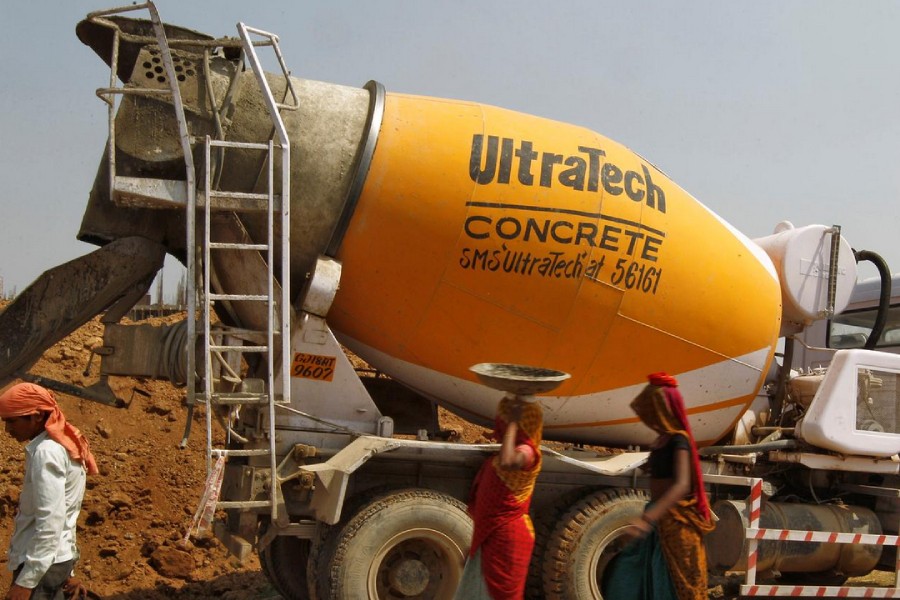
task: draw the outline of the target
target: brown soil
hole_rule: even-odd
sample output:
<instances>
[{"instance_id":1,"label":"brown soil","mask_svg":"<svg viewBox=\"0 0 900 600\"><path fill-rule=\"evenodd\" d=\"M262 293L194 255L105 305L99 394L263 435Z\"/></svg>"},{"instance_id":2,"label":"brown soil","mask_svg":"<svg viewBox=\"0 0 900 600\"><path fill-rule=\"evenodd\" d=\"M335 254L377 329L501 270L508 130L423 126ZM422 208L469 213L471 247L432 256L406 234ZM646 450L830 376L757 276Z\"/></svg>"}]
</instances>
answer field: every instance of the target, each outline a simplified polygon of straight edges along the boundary
<instances>
[{"instance_id":1,"label":"brown soil","mask_svg":"<svg viewBox=\"0 0 900 600\"><path fill-rule=\"evenodd\" d=\"M189 441L184 449L178 448L186 425L185 393L167 382L127 378L109 378L116 396L130 403L128 408L118 409L57 393L57 398L68 419L88 436L100 467L100 475L90 477L77 532L81 557L76 571L94 593L107 599L153 600L157 598L249 600L280 598L261 573L255 556L241 565L213 538L192 536L185 546L182 541L196 511L206 476L205 441L205 417L201 409L196 411ZM70 384L89 385L98 379L98 360L92 363L91 374L83 375L92 348L101 345L103 329L97 317L51 348L31 369L31 373ZM7 590L11 579L6 567L6 554L23 474L23 447L5 434L0 434L0 527L0 591ZM486 430L442 411L442 428L456 431L461 441L485 441ZM176 321L184 315L149 322Z\"/></svg>"},{"instance_id":2,"label":"brown soil","mask_svg":"<svg viewBox=\"0 0 900 600\"><path fill-rule=\"evenodd\" d=\"M76 571L90 589L105 599L222 598L241 600L277 597L260 572L255 558L240 566L215 540L191 538L186 546L180 545L195 513L206 476L204 416L197 410L187 448L178 448L185 427L184 392L165 382L111 377L111 386L118 397L130 402L129 408L117 409L60 394L56 395L67 418L88 436L100 467L100 475L90 477L77 532L81 557ZM48 351L30 371L35 374L76 385L89 385L99 378L96 359L88 376L83 375L92 347L101 344L102 326L97 317ZM0 472L0 540L3 568L22 478L23 447L5 434L0 436L0 451L4 459ZM2 569L2 590L8 589L10 573Z\"/></svg>"},{"instance_id":3,"label":"brown soil","mask_svg":"<svg viewBox=\"0 0 900 600\"><path fill-rule=\"evenodd\" d=\"M56 395L67 418L89 437L102 473L90 478L78 526L78 538L81 556L77 571L89 588L103 598L123 600L190 599L258 600L280 598L261 573L255 556L241 565L213 538L192 536L186 545L182 541L198 505L206 474L204 428L206 419L200 410L195 413L191 436L185 449L178 448L185 427L184 391L165 382L124 378L111 378L110 384L118 397L130 402L129 408L117 409L60 394ZM101 344L102 326L97 317L48 351L30 372L75 385L89 385L97 380L97 360L88 376L83 375L92 348ZM0 471L0 567L6 567L6 553L23 473L22 446L3 433L0 437L0 454L4 458ZM487 430L441 410L441 427L458 433L454 438L464 442L487 442ZM5 568L0 571L0 592L8 589L11 574ZM709 597L732 598L719 586Z\"/></svg>"}]
</instances>

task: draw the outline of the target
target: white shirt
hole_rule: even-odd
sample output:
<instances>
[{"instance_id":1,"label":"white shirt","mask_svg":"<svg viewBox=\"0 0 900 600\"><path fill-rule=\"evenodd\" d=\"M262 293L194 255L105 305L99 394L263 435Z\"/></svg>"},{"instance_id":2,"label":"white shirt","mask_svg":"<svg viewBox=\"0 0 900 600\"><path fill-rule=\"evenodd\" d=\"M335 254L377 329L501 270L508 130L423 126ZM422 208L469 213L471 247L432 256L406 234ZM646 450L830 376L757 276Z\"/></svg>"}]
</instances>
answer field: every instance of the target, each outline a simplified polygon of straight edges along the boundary
<instances>
[{"instance_id":1,"label":"white shirt","mask_svg":"<svg viewBox=\"0 0 900 600\"><path fill-rule=\"evenodd\" d=\"M15 531L11 540L8 556L8 567L11 572L22 565L22 570L14 583L27 588L34 588L52 564L77 558L76 535L76 524L85 491L86 471L81 463L72 460L63 446L50 438L45 430L25 445L25 475L20 495L18 511L15 520Z\"/></svg>"}]
</instances>

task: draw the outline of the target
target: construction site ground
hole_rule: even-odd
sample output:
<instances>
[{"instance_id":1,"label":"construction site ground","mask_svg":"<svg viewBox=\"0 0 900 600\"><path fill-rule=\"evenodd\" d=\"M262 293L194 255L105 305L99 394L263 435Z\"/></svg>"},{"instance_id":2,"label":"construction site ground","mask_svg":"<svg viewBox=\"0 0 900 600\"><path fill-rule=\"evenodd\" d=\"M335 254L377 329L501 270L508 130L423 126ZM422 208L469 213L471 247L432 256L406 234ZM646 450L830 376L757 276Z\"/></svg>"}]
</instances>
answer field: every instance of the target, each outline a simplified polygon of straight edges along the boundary
<instances>
[{"instance_id":1,"label":"construction site ground","mask_svg":"<svg viewBox=\"0 0 900 600\"><path fill-rule=\"evenodd\" d=\"M184 390L165 382L145 379L109 378L116 395L129 403L128 408L112 408L90 401L57 394L67 418L88 436L100 466L100 474L89 479L77 533L81 557L76 571L90 589L101 598L121 600L192 599L260 600L280 598L262 574L255 556L241 565L210 535L184 537L199 503L206 475L205 418L201 410L196 411L187 447L179 448L185 428ZM85 376L91 349L102 345L102 326L97 317L47 351L30 372L74 385L90 385L98 379L97 360ZM0 436L0 531L2 592L9 588L10 579L5 553L9 541L23 473L23 447L5 434ZM485 441L485 429L442 411L441 428L457 431L460 443ZM735 598L720 585L711 591L710 598ZM893 574L880 572L871 578L885 585L893 581ZM158 321L178 319L176 315Z\"/></svg>"}]
</instances>

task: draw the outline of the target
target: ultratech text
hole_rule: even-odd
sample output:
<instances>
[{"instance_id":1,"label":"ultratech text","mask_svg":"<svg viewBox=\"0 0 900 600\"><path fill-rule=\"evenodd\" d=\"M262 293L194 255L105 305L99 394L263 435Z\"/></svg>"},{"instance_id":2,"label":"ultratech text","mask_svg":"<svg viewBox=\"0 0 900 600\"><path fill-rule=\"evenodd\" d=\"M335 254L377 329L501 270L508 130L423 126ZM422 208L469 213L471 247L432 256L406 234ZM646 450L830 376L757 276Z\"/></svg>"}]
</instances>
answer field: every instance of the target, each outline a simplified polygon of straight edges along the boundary
<instances>
[{"instance_id":1,"label":"ultratech text","mask_svg":"<svg viewBox=\"0 0 900 600\"><path fill-rule=\"evenodd\" d=\"M500 249L488 250L480 250L476 248L463 248L459 263L464 269L509 273L530 276L539 275L543 277L561 279L578 279L585 275L595 278L605 262L604 257L599 260L589 259L587 251L582 251L572 256L567 256L565 252L554 251L541 254L522 251L513 251L503 244Z\"/></svg>"},{"instance_id":2,"label":"ultratech text","mask_svg":"<svg viewBox=\"0 0 900 600\"><path fill-rule=\"evenodd\" d=\"M650 170L646 165L641 164L642 173L623 169L616 165L602 160L606 153L603 149L584 146L576 147L579 154L569 155L535 150L532 141L520 140L517 145L515 139L488 135L486 149L483 134L473 134L468 175L475 182L484 186L493 182L500 184L509 184L516 163L516 176L519 183L528 186L534 186L534 162L538 165L539 175L538 184L543 187L551 187L555 181L562 185L578 191L598 192L601 185L604 191L613 196L624 194L634 202L643 202L662 213L666 212L665 194L661 188L652 182Z\"/></svg>"}]
</instances>

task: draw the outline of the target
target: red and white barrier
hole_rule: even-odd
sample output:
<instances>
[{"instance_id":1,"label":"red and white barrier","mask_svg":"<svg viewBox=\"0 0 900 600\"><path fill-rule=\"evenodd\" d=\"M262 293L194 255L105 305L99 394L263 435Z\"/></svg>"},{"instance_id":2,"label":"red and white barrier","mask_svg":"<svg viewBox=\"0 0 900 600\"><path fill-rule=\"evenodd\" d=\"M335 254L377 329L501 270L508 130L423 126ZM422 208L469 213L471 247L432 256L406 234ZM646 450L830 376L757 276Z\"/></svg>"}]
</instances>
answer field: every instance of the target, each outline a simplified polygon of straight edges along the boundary
<instances>
[{"instance_id":1,"label":"red and white barrier","mask_svg":"<svg viewBox=\"0 0 900 600\"><path fill-rule=\"evenodd\" d=\"M816 542L877 545L884 546L900 546L900 536L893 535L861 534L759 528L762 497L762 479L754 478L751 485L749 526L746 531L746 537L749 541L746 580L746 584L741 586L741 595L747 597L814 597L837 598L900 598L900 548L898 548L894 587L808 586L774 585L759 585L755 584L759 540L775 540L805 542Z\"/></svg>"}]
</instances>

